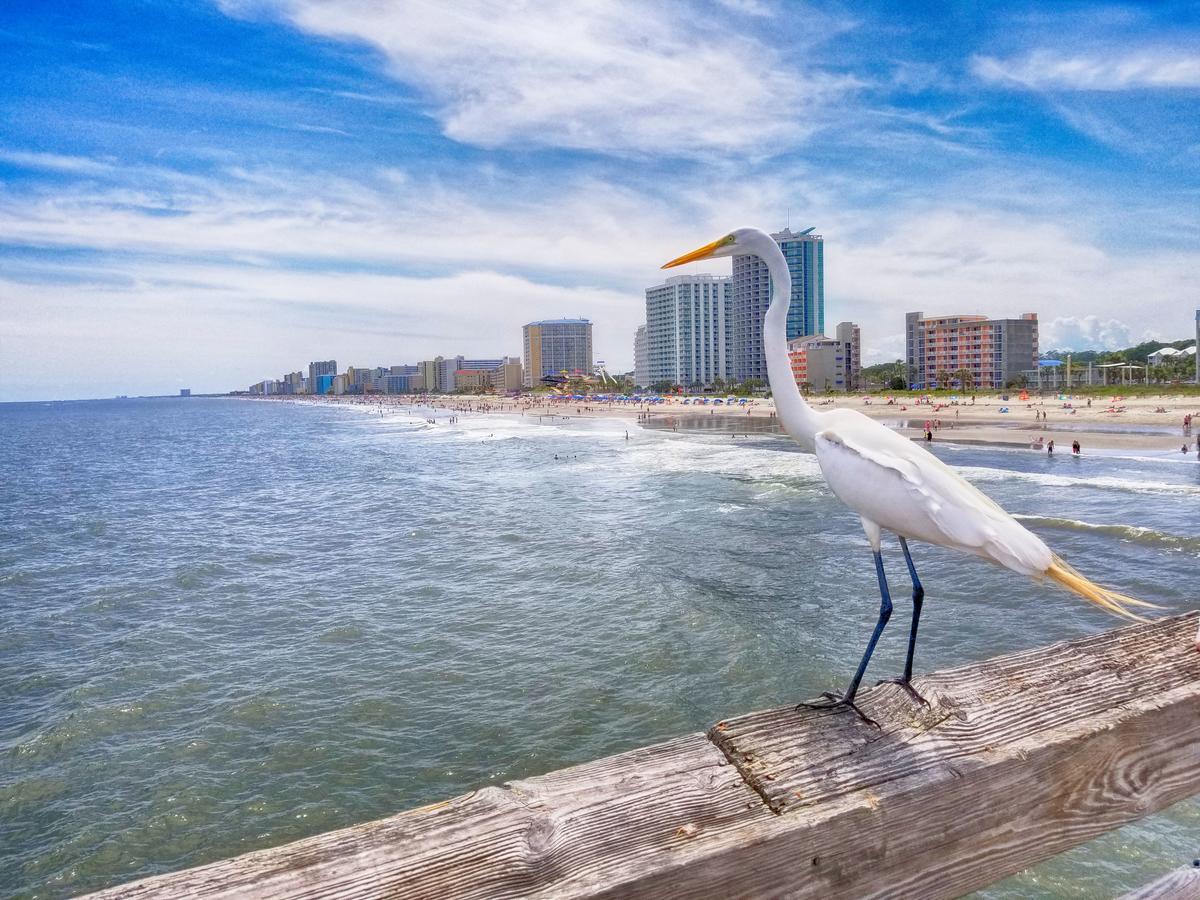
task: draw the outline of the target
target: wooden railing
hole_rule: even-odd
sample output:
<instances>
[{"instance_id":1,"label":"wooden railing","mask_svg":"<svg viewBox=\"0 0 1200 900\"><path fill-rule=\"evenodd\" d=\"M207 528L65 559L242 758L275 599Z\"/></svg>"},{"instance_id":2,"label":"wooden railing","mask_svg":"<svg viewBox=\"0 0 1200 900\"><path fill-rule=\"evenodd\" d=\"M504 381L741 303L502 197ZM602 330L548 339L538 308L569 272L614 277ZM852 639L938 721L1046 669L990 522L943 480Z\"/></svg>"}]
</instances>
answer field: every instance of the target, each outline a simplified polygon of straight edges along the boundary
<instances>
[{"instance_id":1,"label":"wooden railing","mask_svg":"<svg viewBox=\"0 0 1200 900\"><path fill-rule=\"evenodd\" d=\"M1200 791L1200 655L1195 644L1199 614L1192 613L918 677L914 684L930 705L924 706L890 683L860 693L861 708L881 726L876 729L848 710L775 709L732 718L709 730L546 775L492 787L393 817L111 889L100 897L569 897L573 896L692 897L956 897L1007 876ZM1193 872L1169 874L1186 890L1198 884Z\"/></svg>"}]
</instances>

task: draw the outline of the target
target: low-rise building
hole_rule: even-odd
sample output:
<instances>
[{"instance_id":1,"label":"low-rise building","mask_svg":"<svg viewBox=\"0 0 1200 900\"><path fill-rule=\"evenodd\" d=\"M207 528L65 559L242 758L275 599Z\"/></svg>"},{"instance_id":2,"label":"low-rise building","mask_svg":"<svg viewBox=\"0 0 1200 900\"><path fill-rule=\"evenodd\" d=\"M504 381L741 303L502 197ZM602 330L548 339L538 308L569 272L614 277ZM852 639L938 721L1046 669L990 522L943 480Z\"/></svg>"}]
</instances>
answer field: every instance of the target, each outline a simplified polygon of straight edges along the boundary
<instances>
[{"instance_id":1,"label":"low-rise building","mask_svg":"<svg viewBox=\"0 0 1200 900\"><path fill-rule=\"evenodd\" d=\"M492 369L490 374L492 390L498 393L504 394L521 391L523 383L523 368L520 357L505 357L501 364Z\"/></svg>"},{"instance_id":2,"label":"low-rise building","mask_svg":"<svg viewBox=\"0 0 1200 900\"><path fill-rule=\"evenodd\" d=\"M850 355L843 341L823 335L808 335L787 342L793 377L802 390L823 393L848 391L850 382L849 369Z\"/></svg>"},{"instance_id":3,"label":"low-rise building","mask_svg":"<svg viewBox=\"0 0 1200 900\"><path fill-rule=\"evenodd\" d=\"M385 380L385 391L390 394L416 394L424 391L424 379L420 374L412 373L388 375Z\"/></svg>"},{"instance_id":4,"label":"low-rise building","mask_svg":"<svg viewBox=\"0 0 1200 900\"><path fill-rule=\"evenodd\" d=\"M492 378L492 370L478 369L461 369L454 372L455 390L459 391L482 392L491 390Z\"/></svg>"},{"instance_id":5,"label":"low-rise building","mask_svg":"<svg viewBox=\"0 0 1200 900\"><path fill-rule=\"evenodd\" d=\"M1015 319L992 319L979 315L955 315L927 317L920 311L906 314L906 347L907 379L911 390L928 390L939 386L988 389L998 388L1020 381L1024 371L1037 368L1039 358L1037 313L1026 313Z\"/></svg>"},{"instance_id":6,"label":"low-rise building","mask_svg":"<svg viewBox=\"0 0 1200 900\"><path fill-rule=\"evenodd\" d=\"M1198 348L1194 345L1181 349L1177 349L1169 347L1164 347L1148 355L1147 359L1147 363L1152 366L1158 366L1163 364L1169 360L1185 356L1190 357L1195 356Z\"/></svg>"}]
</instances>

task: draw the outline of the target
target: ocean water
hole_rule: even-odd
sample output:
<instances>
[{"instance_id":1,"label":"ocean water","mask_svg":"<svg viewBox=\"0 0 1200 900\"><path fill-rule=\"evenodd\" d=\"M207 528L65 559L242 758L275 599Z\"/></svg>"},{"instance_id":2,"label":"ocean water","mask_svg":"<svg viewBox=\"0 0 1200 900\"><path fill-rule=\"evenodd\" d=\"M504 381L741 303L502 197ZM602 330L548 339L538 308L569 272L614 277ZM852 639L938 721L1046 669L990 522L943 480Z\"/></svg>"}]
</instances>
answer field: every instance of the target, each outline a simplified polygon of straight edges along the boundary
<instances>
[{"instance_id":1,"label":"ocean water","mask_svg":"<svg viewBox=\"0 0 1200 900\"><path fill-rule=\"evenodd\" d=\"M859 523L824 487L814 460L777 437L654 431L612 421L536 421L424 411L380 417L345 408L198 398L0 405L0 896L61 897L273 845L700 729L732 714L792 702L845 685L878 611L873 566ZM1171 455L1060 455L937 444L934 449L1086 572L1132 594L1182 610L1196 606L1200 465ZM917 668L931 670L1114 627L1115 620L1073 597L936 548L914 546L927 596ZM1188 801L986 890L985 897L1108 897L1146 882L1200 853L1200 802ZM893 675L902 667L908 610L902 599L867 678ZM893 544L886 554L898 598L906 595L902 558Z\"/></svg>"}]
</instances>

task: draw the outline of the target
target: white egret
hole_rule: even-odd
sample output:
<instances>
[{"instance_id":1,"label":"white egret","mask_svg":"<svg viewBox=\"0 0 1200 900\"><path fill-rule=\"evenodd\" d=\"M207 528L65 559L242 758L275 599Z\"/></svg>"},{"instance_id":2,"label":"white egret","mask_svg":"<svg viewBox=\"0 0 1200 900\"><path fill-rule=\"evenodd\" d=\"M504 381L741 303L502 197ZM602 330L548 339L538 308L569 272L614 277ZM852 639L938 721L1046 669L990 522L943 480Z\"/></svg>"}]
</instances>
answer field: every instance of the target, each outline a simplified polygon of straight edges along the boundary
<instances>
[{"instance_id":1,"label":"white egret","mask_svg":"<svg viewBox=\"0 0 1200 900\"><path fill-rule=\"evenodd\" d=\"M916 638L924 594L907 543L911 538L979 556L1026 576L1050 578L1071 591L1118 615L1140 620L1128 607L1154 607L1095 584L1073 569L1002 508L923 447L857 411L848 409L814 410L805 400L795 382L788 353L786 327L792 282L785 257L774 240L760 229L742 228L663 265L665 269L708 258L748 254L759 256L770 272L772 293L762 332L766 362L778 420L790 436L816 455L826 482L838 498L859 514L873 553L881 597L879 619L855 675L844 694L824 693L827 700L858 710L853 701L872 654L893 610L880 551L881 531L886 529L898 536L913 585L913 614L904 673L897 681L916 696L910 684Z\"/></svg>"}]
</instances>

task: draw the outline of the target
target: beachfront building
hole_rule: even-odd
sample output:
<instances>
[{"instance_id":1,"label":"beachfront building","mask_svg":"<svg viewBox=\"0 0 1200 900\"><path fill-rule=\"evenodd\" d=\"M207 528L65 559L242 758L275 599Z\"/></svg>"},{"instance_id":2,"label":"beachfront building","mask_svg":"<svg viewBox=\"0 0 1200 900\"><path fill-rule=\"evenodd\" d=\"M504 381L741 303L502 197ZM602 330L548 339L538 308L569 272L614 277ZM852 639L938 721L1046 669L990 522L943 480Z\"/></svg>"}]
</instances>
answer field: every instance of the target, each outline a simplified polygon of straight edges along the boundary
<instances>
[{"instance_id":1,"label":"beachfront building","mask_svg":"<svg viewBox=\"0 0 1200 900\"><path fill-rule=\"evenodd\" d=\"M468 391L472 393L483 393L491 390L491 370L475 369L461 369L454 372L455 390L462 391Z\"/></svg>"},{"instance_id":2,"label":"beachfront building","mask_svg":"<svg viewBox=\"0 0 1200 900\"><path fill-rule=\"evenodd\" d=\"M421 375L414 373L405 373L401 374L389 374L385 380L385 391L390 394L416 394L424 391L424 381Z\"/></svg>"},{"instance_id":3,"label":"beachfront building","mask_svg":"<svg viewBox=\"0 0 1200 900\"><path fill-rule=\"evenodd\" d=\"M526 324L523 329L523 354L524 384L528 388L539 385L543 377L550 375L589 375L593 368L592 323L586 319L557 319L537 321Z\"/></svg>"},{"instance_id":4,"label":"beachfront building","mask_svg":"<svg viewBox=\"0 0 1200 900\"><path fill-rule=\"evenodd\" d=\"M321 376L333 376L337 374L337 364L335 360L328 360L324 361L310 361L308 368L308 380L310 392L325 393L317 390L318 380Z\"/></svg>"},{"instance_id":5,"label":"beachfront building","mask_svg":"<svg viewBox=\"0 0 1200 900\"><path fill-rule=\"evenodd\" d=\"M1036 313L1026 313L1015 319L991 319L978 315L957 315L929 317L918 311L906 314L906 367L909 386L915 390L932 389L940 385L965 389L1001 388L1011 383L1020 383L1025 370L1036 369L1038 362L1038 322Z\"/></svg>"},{"instance_id":6,"label":"beachfront building","mask_svg":"<svg viewBox=\"0 0 1200 900\"><path fill-rule=\"evenodd\" d=\"M514 357L505 357L499 366L494 367L489 373L491 387L494 392L501 394L517 392L521 390L523 383L523 368L520 358Z\"/></svg>"},{"instance_id":7,"label":"beachfront building","mask_svg":"<svg viewBox=\"0 0 1200 900\"><path fill-rule=\"evenodd\" d=\"M1200 309L1197 309L1195 317L1196 341L1196 346L1200 349ZM1195 383L1200 385L1200 350L1198 350L1195 359Z\"/></svg>"},{"instance_id":8,"label":"beachfront building","mask_svg":"<svg viewBox=\"0 0 1200 900\"><path fill-rule=\"evenodd\" d=\"M1182 349L1177 349L1170 347L1164 347L1148 355L1147 360L1147 364L1151 366L1159 366L1169 361L1182 357L1194 357L1197 352L1197 346L1193 345Z\"/></svg>"},{"instance_id":9,"label":"beachfront building","mask_svg":"<svg viewBox=\"0 0 1200 900\"><path fill-rule=\"evenodd\" d=\"M737 381L756 379L765 383L768 377L762 339L765 312L770 304L771 280L766 265L755 255L735 255L732 264L732 342L730 363L732 378ZM815 228L796 233L787 228L772 235L787 259L792 285L786 332L789 340L804 336L821 334L824 329L823 259L823 236L812 233Z\"/></svg>"},{"instance_id":10,"label":"beachfront building","mask_svg":"<svg viewBox=\"0 0 1200 900\"><path fill-rule=\"evenodd\" d=\"M422 361L417 364L418 374L420 375L425 391L432 393L439 391L438 378L443 358L439 356L431 360Z\"/></svg>"},{"instance_id":11,"label":"beachfront building","mask_svg":"<svg viewBox=\"0 0 1200 900\"><path fill-rule=\"evenodd\" d=\"M375 377L373 372L370 368L349 366L345 373L346 379L344 393L356 394L365 393Z\"/></svg>"},{"instance_id":12,"label":"beachfront building","mask_svg":"<svg viewBox=\"0 0 1200 900\"><path fill-rule=\"evenodd\" d=\"M704 274L669 277L664 283L646 289L645 364L646 386L665 381L684 386L708 386L719 380L724 382L730 379L729 350L732 334L732 280L728 277Z\"/></svg>"},{"instance_id":13,"label":"beachfront building","mask_svg":"<svg viewBox=\"0 0 1200 900\"><path fill-rule=\"evenodd\" d=\"M648 374L648 365L649 361L647 341L647 325L641 325L636 329L634 341L634 386L646 387L649 383Z\"/></svg>"},{"instance_id":14,"label":"beachfront building","mask_svg":"<svg viewBox=\"0 0 1200 900\"><path fill-rule=\"evenodd\" d=\"M851 354L842 340L821 335L802 336L788 342L788 350L793 376L797 384L803 391L820 393L845 392L850 389L851 380L850 369Z\"/></svg>"},{"instance_id":15,"label":"beachfront building","mask_svg":"<svg viewBox=\"0 0 1200 900\"><path fill-rule=\"evenodd\" d=\"M835 333L837 341L841 344L846 355L845 368L847 389L852 391L860 389L861 373L861 336L860 327L855 323L847 322L837 324Z\"/></svg>"},{"instance_id":16,"label":"beachfront building","mask_svg":"<svg viewBox=\"0 0 1200 900\"><path fill-rule=\"evenodd\" d=\"M490 385L490 378L484 378L482 382L477 378L467 376L461 384L457 375L458 371L471 372L482 372L486 377L504 362L503 358L489 359L468 359L460 355L442 360L439 375L439 391L450 393L463 389L471 390Z\"/></svg>"},{"instance_id":17,"label":"beachfront building","mask_svg":"<svg viewBox=\"0 0 1200 900\"><path fill-rule=\"evenodd\" d=\"M292 395L304 393L304 377L302 371L297 371L285 375L281 381L282 387L281 393Z\"/></svg>"}]
</instances>

